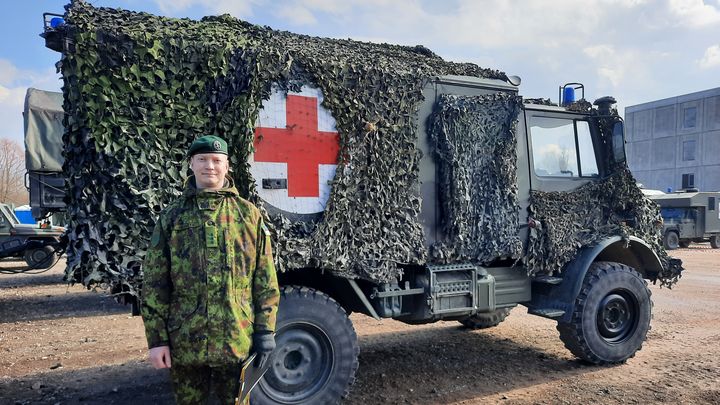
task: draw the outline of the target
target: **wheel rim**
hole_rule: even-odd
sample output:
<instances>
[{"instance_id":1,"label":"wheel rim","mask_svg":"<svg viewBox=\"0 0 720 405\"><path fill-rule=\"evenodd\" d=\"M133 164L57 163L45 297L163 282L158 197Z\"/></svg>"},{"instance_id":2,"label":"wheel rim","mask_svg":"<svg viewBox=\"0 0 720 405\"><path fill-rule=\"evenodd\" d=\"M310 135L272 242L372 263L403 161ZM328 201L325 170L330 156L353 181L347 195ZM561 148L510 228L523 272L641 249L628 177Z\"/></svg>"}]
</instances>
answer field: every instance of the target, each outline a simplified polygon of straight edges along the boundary
<instances>
[{"instance_id":1,"label":"wheel rim","mask_svg":"<svg viewBox=\"0 0 720 405\"><path fill-rule=\"evenodd\" d=\"M52 254L42 249L35 249L30 253L31 264L30 262L31 267L37 267L46 264Z\"/></svg>"},{"instance_id":2,"label":"wheel rim","mask_svg":"<svg viewBox=\"0 0 720 405\"><path fill-rule=\"evenodd\" d=\"M604 297L600 304L597 315L597 324L600 335L606 342L614 344L621 343L627 340L634 332L637 328L639 306L637 301L633 295L626 291L622 290L615 290Z\"/></svg>"},{"instance_id":3,"label":"wheel rim","mask_svg":"<svg viewBox=\"0 0 720 405\"><path fill-rule=\"evenodd\" d=\"M676 233L672 232L668 235L668 246L673 249L678 248L679 246L679 239Z\"/></svg>"},{"instance_id":4,"label":"wheel rim","mask_svg":"<svg viewBox=\"0 0 720 405\"><path fill-rule=\"evenodd\" d=\"M271 359L271 365L260 384L264 392L271 398L277 402L284 403L302 403L324 388L328 381L334 367L334 350L330 339L322 329L313 324L296 322L284 326L278 330L276 339L277 345Z\"/></svg>"}]
</instances>

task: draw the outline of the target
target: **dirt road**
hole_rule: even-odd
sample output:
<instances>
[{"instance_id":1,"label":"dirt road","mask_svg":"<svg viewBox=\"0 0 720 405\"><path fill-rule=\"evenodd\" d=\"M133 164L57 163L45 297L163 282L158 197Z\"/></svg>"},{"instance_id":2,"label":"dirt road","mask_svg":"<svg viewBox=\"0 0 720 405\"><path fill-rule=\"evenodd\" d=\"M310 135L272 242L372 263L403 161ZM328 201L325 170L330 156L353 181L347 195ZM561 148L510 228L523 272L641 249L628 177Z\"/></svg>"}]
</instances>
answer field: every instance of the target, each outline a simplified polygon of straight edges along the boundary
<instances>
[{"instance_id":1,"label":"dirt road","mask_svg":"<svg viewBox=\"0 0 720 405\"><path fill-rule=\"evenodd\" d=\"M505 322L495 328L482 331L467 331L454 322L443 322L425 326L409 326L393 321L377 321L361 315L351 316L359 337L361 352L357 381L345 403L363 405L381 403L443 404L626 403L720 403L720 250L711 249L705 243L672 252L684 261L686 272L679 284L672 290L651 286L655 306L651 332L642 350L625 364L613 367L590 367L575 360L561 343L553 321L527 315L523 307L516 308ZM129 316L129 310L101 294L63 284L61 274L64 264L62 260L53 270L39 275L0 275L0 404L107 404L111 403L172 404L167 373L153 371L145 360L145 343L141 319Z\"/></svg>"}]
</instances>

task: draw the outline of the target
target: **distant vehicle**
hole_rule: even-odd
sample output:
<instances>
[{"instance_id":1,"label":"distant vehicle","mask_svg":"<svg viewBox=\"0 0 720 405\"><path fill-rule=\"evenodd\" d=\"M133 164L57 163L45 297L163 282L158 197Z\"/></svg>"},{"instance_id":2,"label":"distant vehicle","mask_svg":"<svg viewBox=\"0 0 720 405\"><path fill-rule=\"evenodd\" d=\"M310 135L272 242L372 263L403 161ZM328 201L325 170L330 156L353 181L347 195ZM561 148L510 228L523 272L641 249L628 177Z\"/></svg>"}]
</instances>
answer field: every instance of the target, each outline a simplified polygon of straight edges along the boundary
<instances>
[{"instance_id":1,"label":"distant vehicle","mask_svg":"<svg viewBox=\"0 0 720 405\"><path fill-rule=\"evenodd\" d=\"M14 257L23 258L31 269L45 269L51 267L56 261L60 237L65 228L57 227L40 228L38 225L21 224L17 217L8 205L0 203L0 258Z\"/></svg>"},{"instance_id":2,"label":"distant vehicle","mask_svg":"<svg viewBox=\"0 0 720 405\"><path fill-rule=\"evenodd\" d=\"M649 197L660 206L664 224L664 244L667 249L676 249L680 247L688 247L691 242L709 242L713 248L720 248L720 192L699 192L694 190L689 192L678 192L670 194L657 195Z\"/></svg>"}]
</instances>

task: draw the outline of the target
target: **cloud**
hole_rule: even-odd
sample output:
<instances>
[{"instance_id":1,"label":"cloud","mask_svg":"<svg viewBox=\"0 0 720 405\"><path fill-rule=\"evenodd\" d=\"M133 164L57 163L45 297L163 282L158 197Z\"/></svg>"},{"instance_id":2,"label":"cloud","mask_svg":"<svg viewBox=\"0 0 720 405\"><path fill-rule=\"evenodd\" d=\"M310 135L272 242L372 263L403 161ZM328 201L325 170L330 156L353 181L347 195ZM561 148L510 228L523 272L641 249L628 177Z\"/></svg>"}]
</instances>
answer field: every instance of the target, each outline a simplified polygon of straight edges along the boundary
<instances>
[{"instance_id":1,"label":"cloud","mask_svg":"<svg viewBox=\"0 0 720 405\"><path fill-rule=\"evenodd\" d=\"M16 78L18 70L10 61L4 59L0 59L0 85L5 85L14 82Z\"/></svg>"},{"instance_id":2,"label":"cloud","mask_svg":"<svg viewBox=\"0 0 720 405\"><path fill-rule=\"evenodd\" d=\"M720 66L720 45L714 45L707 48L702 58L698 62L699 67L703 69L708 69Z\"/></svg>"},{"instance_id":3,"label":"cloud","mask_svg":"<svg viewBox=\"0 0 720 405\"><path fill-rule=\"evenodd\" d=\"M702 0L670 0L668 4L671 14L678 18L677 24L685 26L696 27L703 27L714 24L720 23L720 3L716 2L718 6L706 3Z\"/></svg>"},{"instance_id":4,"label":"cloud","mask_svg":"<svg viewBox=\"0 0 720 405\"><path fill-rule=\"evenodd\" d=\"M603 0L602 2L608 5L617 6L628 8L631 8L647 4L650 0Z\"/></svg>"},{"instance_id":5,"label":"cloud","mask_svg":"<svg viewBox=\"0 0 720 405\"><path fill-rule=\"evenodd\" d=\"M24 137L24 132L22 112L24 107L24 101L28 86L51 91L60 91L60 83L53 67L41 71L20 69L6 59L0 59L0 137L12 139L22 145Z\"/></svg>"},{"instance_id":6,"label":"cloud","mask_svg":"<svg viewBox=\"0 0 720 405\"><path fill-rule=\"evenodd\" d=\"M163 14L170 15L176 15L194 7L201 7L213 14L223 14L227 13L239 18L246 18L253 15L253 8L256 6L264 6L267 0L153 0Z\"/></svg>"},{"instance_id":7,"label":"cloud","mask_svg":"<svg viewBox=\"0 0 720 405\"><path fill-rule=\"evenodd\" d=\"M534 0L524 1L488 0L480 2L473 0L455 0L439 6L432 1L422 0L393 1L387 0L287 0L283 1L249 0L154 0L163 13L176 14L194 7L200 7L212 13L229 13L242 19L251 16L262 7L281 20L293 25L337 24L341 27L350 30L364 30L358 35L393 38L392 42L434 44L448 43L496 48L528 43L528 38L539 38L545 47L551 46L560 47L568 43L576 43L577 39L596 34L602 26L603 16L617 8L631 8L645 4L646 0L590 0L582 7L577 7L576 0L555 0L550 8L546 2Z\"/></svg>"},{"instance_id":8,"label":"cloud","mask_svg":"<svg viewBox=\"0 0 720 405\"><path fill-rule=\"evenodd\" d=\"M313 10L336 14L351 12L353 4L363 4L362 2L354 1L321 0L299 0L294 2L296 6L306 7Z\"/></svg>"},{"instance_id":9,"label":"cloud","mask_svg":"<svg viewBox=\"0 0 720 405\"><path fill-rule=\"evenodd\" d=\"M318 15L323 14L329 16L331 20L337 21L350 20L357 10L368 7L372 2L374 6L385 6L388 4L385 0L369 1L348 0L344 1L328 0L292 0L284 2L280 1L273 3L272 13L283 20L289 22L293 25L317 25L319 21ZM327 20L326 17L321 20Z\"/></svg>"},{"instance_id":10,"label":"cloud","mask_svg":"<svg viewBox=\"0 0 720 405\"><path fill-rule=\"evenodd\" d=\"M291 6L279 8L276 12L276 15L279 17L289 21L295 25L313 25L317 23L317 20L312 11L307 8L300 5L295 5Z\"/></svg>"},{"instance_id":11,"label":"cloud","mask_svg":"<svg viewBox=\"0 0 720 405\"><path fill-rule=\"evenodd\" d=\"M667 65L667 61L673 59L672 53L650 49L642 49L635 47L628 47L624 44L599 44L585 47L582 51L590 60L589 66L593 67L599 80L594 80L598 89L603 88L606 92L622 91L626 87L651 85L653 73L662 64L665 71L672 68Z\"/></svg>"},{"instance_id":12,"label":"cloud","mask_svg":"<svg viewBox=\"0 0 720 405\"><path fill-rule=\"evenodd\" d=\"M596 68L596 72L599 77L609 82L613 88L618 88L625 77L626 64L633 61L628 58L628 51L618 53L614 46L604 44L584 48L583 51L587 56L594 60Z\"/></svg>"}]
</instances>

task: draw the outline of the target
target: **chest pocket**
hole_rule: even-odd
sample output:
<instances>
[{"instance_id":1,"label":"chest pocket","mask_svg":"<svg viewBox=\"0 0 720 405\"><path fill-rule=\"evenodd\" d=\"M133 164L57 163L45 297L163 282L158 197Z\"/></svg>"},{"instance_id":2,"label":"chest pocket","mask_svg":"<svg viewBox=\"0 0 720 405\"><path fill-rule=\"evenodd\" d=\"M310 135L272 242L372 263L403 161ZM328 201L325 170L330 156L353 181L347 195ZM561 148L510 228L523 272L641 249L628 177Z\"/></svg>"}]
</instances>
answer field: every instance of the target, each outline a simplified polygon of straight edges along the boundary
<instances>
[{"instance_id":1,"label":"chest pocket","mask_svg":"<svg viewBox=\"0 0 720 405\"><path fill-rule=\"evenodd\" d=\"M227 263L234 276L240 278L251 278L254 272L256 256L256 233L253 225L241 219L231 223L225 231L225 238L227 253Z\"/></svg>"},{"instance_id":2,"label":"chest pocket","mask_svg":"<svg viewBox=\"0 0 720 405\"><path fill-rule=\"evenodd\" d=\"M180 247L191 239L197 239L194 241L199 241L199 238L203 236L201 230L201 220L197 217L184 217L180 216L176 221L172 228L171 235L171 247Z\"/></svg>"},{"instance_id":3,"label":"chest pocket","mask_svg":"<svg viewBox=\"0 0 720 405\"><path fill-rule=\"evenodd\" d=\"M202 225L199 218L195 217L184 217L180 216L172 227L169 244L172 261L171 270L171 277L179 295L185 292L192 294L192 289L196 288L198 280L204 280L205 276L203 263L204 257L204 234Z\"/></svg>"}]
</instances>

